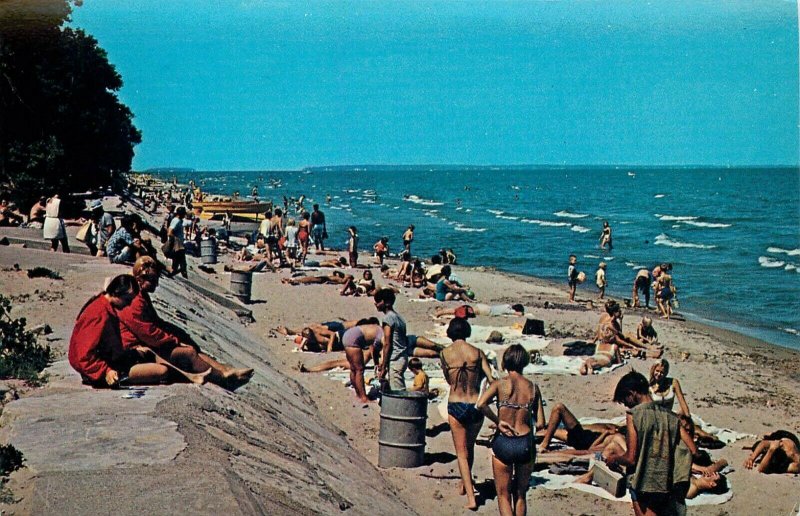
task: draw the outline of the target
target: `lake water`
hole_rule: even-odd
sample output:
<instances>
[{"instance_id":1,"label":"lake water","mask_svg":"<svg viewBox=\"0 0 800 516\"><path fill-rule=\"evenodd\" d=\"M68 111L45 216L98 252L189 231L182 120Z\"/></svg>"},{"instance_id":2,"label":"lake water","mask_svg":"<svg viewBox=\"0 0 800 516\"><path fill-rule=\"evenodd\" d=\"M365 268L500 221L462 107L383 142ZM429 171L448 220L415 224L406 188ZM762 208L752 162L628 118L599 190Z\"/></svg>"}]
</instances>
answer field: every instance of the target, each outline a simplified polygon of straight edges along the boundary
<instances>
[{"instance_id":1,"label":"lake water","mask_svg":"<svg viewBox=\"0 0 800 516\"><path fill-rule=\"evenodd\" d=\"M402 247L401 236L408 224L416 225L414 255L429 256L443 247L454 248L461 265L491 267L565 282L568 256L576 253L579 267L590 279L579 288L595 291L592 279L600 261L607 262L608 293L629 298L636 269L671 261L682 313L781 345L800 349L800 177L797 169L714 169L560 168L346 167L287 172L196 172L179 174L180 182L202 181L208 193L248 193L257 185L262 199L282 200L282 196L306 195L308 208L317 201L326 213L331 246L345 245L348 225L357 225L363 249L369 249L378 238L388 235L393 253ZM598 240L604 219L613 227L614 252L600 251Z\"/></svg>"}]
</instances>

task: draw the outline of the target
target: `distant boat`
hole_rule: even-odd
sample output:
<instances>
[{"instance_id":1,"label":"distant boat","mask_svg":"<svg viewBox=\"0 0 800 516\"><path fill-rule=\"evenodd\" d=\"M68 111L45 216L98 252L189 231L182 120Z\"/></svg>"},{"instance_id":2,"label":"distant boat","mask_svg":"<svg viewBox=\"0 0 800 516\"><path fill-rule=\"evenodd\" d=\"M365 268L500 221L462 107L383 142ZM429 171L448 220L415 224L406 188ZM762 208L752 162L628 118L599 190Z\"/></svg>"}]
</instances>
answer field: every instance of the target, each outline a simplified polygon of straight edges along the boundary
<instances>
[{"instance_id":1,"label":"distant boat","mask_svg":"<svg viewBox=\"0 0 800 516\"><path fill-rule=\"evenodd\" d=\"M202 219L206 219L222 218L226 213L230 214L232 218L237 219L258 220L267 211L272 209L272 202L240 201L211 201L209 202L194 202L192 207L194 212Z\"/></svg>"},{"instance_id":2,"label":"distant boat","mask_svg":"<svg viewBox=\"0 0 800 516\"><path fill-rule=\"evenodd\" d=\"M628 176L636 178L634 177L636 176L635 172L629 171L627 174Z\"/></svg>"}]
</instances>

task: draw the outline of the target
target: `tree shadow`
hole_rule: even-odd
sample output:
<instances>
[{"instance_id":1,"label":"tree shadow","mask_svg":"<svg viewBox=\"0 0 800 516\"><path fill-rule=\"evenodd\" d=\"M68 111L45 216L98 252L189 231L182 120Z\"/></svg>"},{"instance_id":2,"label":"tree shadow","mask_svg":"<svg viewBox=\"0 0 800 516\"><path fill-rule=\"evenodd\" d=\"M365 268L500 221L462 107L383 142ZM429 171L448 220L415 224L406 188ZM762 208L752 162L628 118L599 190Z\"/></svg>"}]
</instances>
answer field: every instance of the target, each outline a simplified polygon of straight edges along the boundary
<instances>
[{"instance_id":1,"label":"tree shadow","mask_svg":"<svg viewBox=\"0 0 800 516\"><path fill-rule=\"evenodd\" d=\"M458 458L454 454L447 452L438 452L436 453L425 453L424 458L424 465L429 466L438 463L448 463L456 460Z\"/></svg>"}]
</instances>

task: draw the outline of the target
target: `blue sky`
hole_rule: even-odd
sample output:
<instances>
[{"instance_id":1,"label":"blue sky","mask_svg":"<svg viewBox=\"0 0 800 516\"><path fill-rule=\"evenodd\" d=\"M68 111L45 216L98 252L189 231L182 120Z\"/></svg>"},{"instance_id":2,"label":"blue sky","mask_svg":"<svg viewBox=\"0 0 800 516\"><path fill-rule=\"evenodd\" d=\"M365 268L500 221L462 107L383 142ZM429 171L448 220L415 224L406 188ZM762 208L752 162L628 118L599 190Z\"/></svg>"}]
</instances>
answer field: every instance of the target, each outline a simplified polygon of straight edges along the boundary
<instances>
[{"instance_id":1,"label":"blue sky","mask_svg":"<svg viewBox=\"0 0 800 516\"><path fill-rule=\"evenodd\" d=\"M653 164L761 165L798 163L798 35L796 3L785 1L497 1L399 1L121 0L88 0L74 12L73 23L96 37L126 81L120 96L133 110L144 141L137 147L134 168L181 166L213 170L281 169L318 165L371 164Z\"/></svg>"}]
</instances>

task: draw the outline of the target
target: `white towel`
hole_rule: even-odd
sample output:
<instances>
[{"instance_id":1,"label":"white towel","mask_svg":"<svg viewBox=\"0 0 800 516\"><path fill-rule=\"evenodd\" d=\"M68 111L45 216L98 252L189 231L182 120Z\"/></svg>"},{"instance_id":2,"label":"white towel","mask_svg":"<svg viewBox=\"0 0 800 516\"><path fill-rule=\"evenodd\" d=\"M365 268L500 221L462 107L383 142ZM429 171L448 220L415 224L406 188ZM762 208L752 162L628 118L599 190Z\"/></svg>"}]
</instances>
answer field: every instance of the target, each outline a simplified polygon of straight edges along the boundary
<instances>
[{"instance_id":1,"label":"white towel","mask_svg":"<svg viewBox=\"0 0 800 516\"><path fill-rule=\"evenodd\" d=\"M546 375L579 375L581 365L587 357L573 356L543 356L540 357L544 363L543 365L531 364L524 369L523 373L527 375L541 374ZM625 365L625 362L619 364L615 364L611 366L594 370L593 374L605 374Z\"/></svg>"},{"instance_id":2,"label":"white towel","mask_svg":"<svg viewBox=\"0 0 800 516\"><path fill-rule=\"evenodd\" d=\"M503 327L473 325L471 328L471 336L466 340L471 344L476 347L485 351L494 351L505 348L512 344L521 344L527 351L540 351L545 349L553 341L542 336L534 335L523 335L521 329L507 326ZM446 336L447 326L438 326L433 330L427 333L433 336L432 340L438 343L449 344L450 340ZM499 344L492 344L486 343L486 340L493 331L498 331L503 335L504 341Z\"/></svg>"},{"instance_id":3,"label":"white towel","mask_svg":"<svg viewBox=\"0 0 800 516\"><path fill-rule=\"evenodd\" d=\"M738 432L734 430L716 427L707 423L697 415L693 413L692 418L694 423L700 426L702 430L714 436L727 445L732 443L740 439L755 438L755 435ZM587 417L580 418L581 425L585 425L597 423L609 423L617 425L621 425L625 424L625 416L620 416L612 419Z\"/></svg>"},{"instance_id":4,"label":"white towel","mask_svg":"<svg viewBox=\"0 0 800 516\"><path fill-rule=\"evenodd\" d=\"M622 497L616 498L602 488L592 485L574 483L577 476L567 475L555 475L546 470L533 473L530 483L530 487L541 487L550 490L558 490L571 488L601 497L608 500L629 503L631 502L630 496L628 492ZM713 505L723 504L733 498L732 485L728 477L728 491L722 494L717 495L708 493L703 493L692 499L686 500L687 506Z\"/></svg>"}]
</instances>

